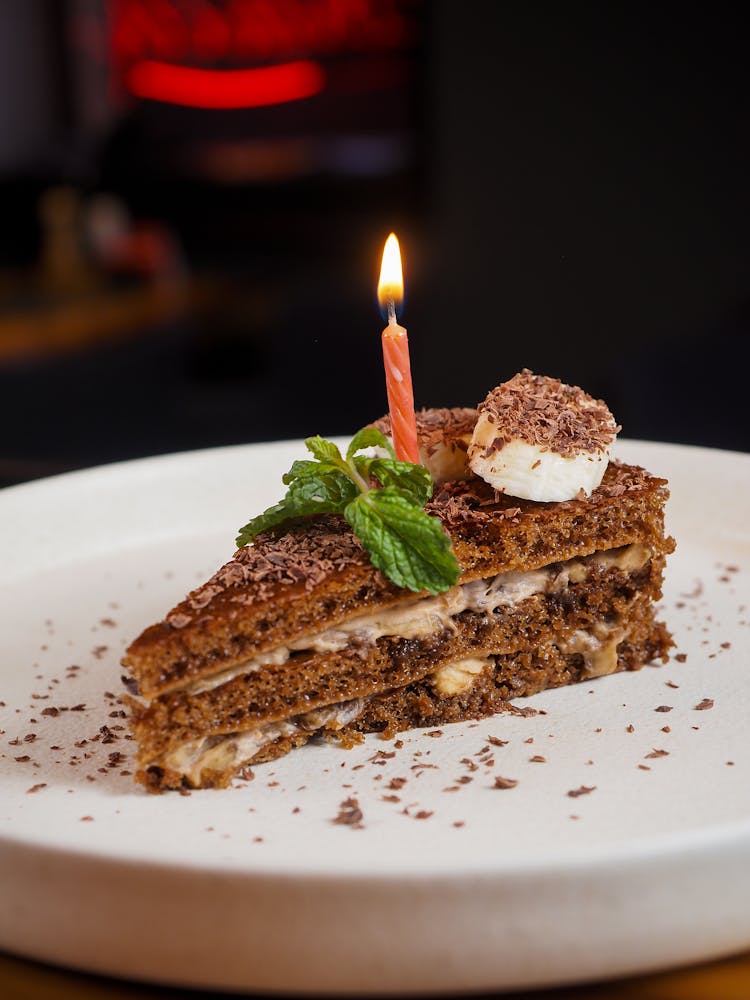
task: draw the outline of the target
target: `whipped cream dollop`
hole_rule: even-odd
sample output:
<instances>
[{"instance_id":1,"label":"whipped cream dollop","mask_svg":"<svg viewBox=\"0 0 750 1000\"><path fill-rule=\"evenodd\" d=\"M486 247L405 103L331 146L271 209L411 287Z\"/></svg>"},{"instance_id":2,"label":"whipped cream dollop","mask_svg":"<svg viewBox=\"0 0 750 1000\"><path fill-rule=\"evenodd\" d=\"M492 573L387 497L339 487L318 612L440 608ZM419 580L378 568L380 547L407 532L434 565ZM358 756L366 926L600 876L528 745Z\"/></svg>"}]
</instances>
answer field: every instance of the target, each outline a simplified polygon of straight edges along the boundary
<instances>
[{"instance_id":1,"label":"whipped cream dollop","mask_svg":"<svg viewBox=\"0 0 750 1000\"><path fill-rule=\"evenodd\" d=\"M529 500L557 502L590 495L601 482L609 462L610 450L620 429L605 403L593 398L578 387L564 384L560 380L534 374L525 369L510 380L493 389L478 409L479 414L468 451L468 463L472 471L494 488L511 496Z\"/></svg>"}]
</instances>

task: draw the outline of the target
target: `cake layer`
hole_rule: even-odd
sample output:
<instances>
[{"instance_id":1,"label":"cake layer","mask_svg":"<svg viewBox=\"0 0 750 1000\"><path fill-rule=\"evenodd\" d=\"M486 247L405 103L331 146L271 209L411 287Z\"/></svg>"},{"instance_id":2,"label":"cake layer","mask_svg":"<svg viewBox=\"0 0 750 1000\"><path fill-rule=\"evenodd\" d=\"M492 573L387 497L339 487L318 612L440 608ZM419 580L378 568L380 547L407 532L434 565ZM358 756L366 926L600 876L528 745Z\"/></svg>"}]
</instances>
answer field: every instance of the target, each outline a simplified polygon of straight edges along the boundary
<instances>
[{"instance_id":1,"label":"cake layer","mask_svg":"<svg viewBox=\"0 0 750 1000\"><path fill-rule=\"evenodd\" d=\"M433 629L416 637L382 636L368 643L361 638L335 651L293 654L281 664L271 664L230 678L220 685L195 692L184 690L162 695L145 705L131 699L131 724L139 745L139 766L142 771L188 744L195 746L240 731L267 735L293 718L299 718L419 682L430 674L439 677L441 668L449 662L487 654L509 655L537 649L554 640L561 649L587 656L593 665L588 676L609 671L606 665L595 666L604 644L597 631L605 627L618 642L620 632L660 595L664 556L653 556L643 547L634 545L524 574L510 573L467 585L474 605L462 611L463 598L444 596L446 604L459 608L454 616L425 615L409 622L412 629L419 620ZM420 606L436 599L412 602L418 615Z\"/></svg>"},{"instance_id":2,"label":"cake layer","mask_svg":"<svg viewBox=\"0 0 750 1000\"><path fill-rule=\"evenodd\" d=\"M184 741L155 766L143 761L137 777L152 791L185 787L224 787L245 767L279 757L319 734L349 747L360 740L363 733L380 732L389 737L406 728L427 727L490 716L505 709L513 698L591 678L599 673L638 669L646 662L665 657L672 642L663 624L654 622L653 607L647 600L632 601L626 617L608 624L601 622L563 637L550 635L536 647L495 655L486 650L475 650L471 657L450 661L424 677L401 688L351 700L257 728ZM607 650L597 663L596 651Z\"/></svg>"},{"instance_id":3,"label":"cake layer","mask_svg":"<svg viewBox=\"0 0 750 1000\"><path fill-rule=\"evenodd\" d=\"M358 733L382 732L387 738L412 727L430 727L470 719L486 718L506 709L512 699L530 696L548 688L554 688L589 680L598 675L591 672L591 662L584 651L565 644L548 643L535 650L528 650L488 658L488 664L465 689L446 695L432 677L368 701L360 714L337 734L337 738L345 742L350 735ZM607 674L627 670L637 670L647 663L666 659L673 640L664 624L654 621L652 608L640 605L639 614L633 616L617 639L616 633L606 643ZM589 635L577 637L581 645L596 646L597 640L594 629Z\"/></svg>"},{"instance_id":4,"label":"cake layer","mask_svg":"<svg viewBox=\"0 0 750 1000\"><path fill-rule=\"evenodd\" d=\"M303 520L280 533L268 532L237 553L210 581L188 596L162 622L147 629L129 648L123 661L131 676L126 680L132 692L148 697L175 691L269 653L345 623L365 612L375 612L415 598L413 594L394 585L371 565L368 556L342 517L327 516ZM595 552L640 543L658 557L672 550L674 543L663 535L663 507L667 494L666 483L637 467L611 463L600 487L588 498L547 504L504 498L478 479L441 484L426 509L441 520L450 537L462 571L461 584L507 572L525 572Z\"/></svg>"},{"instance_id":5,"label":"cake layer","mask_svg":"<svg viewBox=\"0 0 750 1000\"><path fill-rule=\"evenodd\" d=\"M436 598L410 602L393 621L397 629L407 623L406 635L388 634L373 638L355 631L341 647L310 653L301 652L249 669L239 666L239 673L218 686L197 690L187 688L153 698L149 703L131 702L131 722L140 746L154 758L186 739L279 720L342 701L405 685L434 670L444 661L468 655L476 648L491 648L498 653L534 646L548 632L564 635L590 627L599 621L624 615L633 599L652 600L660 596L664 556L652 557L643 546L631 546L525 573L500 574L488 581L476 581ZM466 610L467 590L473 591L472 604Z\"/></svg>"}]
</instances>

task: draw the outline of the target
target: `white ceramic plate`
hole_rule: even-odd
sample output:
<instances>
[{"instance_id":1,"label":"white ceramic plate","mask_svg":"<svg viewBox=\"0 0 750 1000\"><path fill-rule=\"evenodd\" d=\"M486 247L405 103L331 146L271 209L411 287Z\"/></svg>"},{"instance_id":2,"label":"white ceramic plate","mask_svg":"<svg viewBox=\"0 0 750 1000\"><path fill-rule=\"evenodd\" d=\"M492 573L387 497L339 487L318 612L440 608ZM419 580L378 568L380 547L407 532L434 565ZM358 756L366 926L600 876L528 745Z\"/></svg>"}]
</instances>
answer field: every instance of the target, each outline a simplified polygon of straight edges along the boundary
<instances>
[{"instance_id":1,"label":"white ceramic plate","mask_svg":"<svg viewBox=\"0 0 750 1000\"><path fill-rule=\"evenodd\" d=\"M399 748L374 737L353 751L314 745L255 770L255 779L226 791L152 797L135 786L128 774L131 747L118 714L119 657L125 644L231 555L235 528L278 497L281 474L303 450L298 443L251 446L172 456L85 471L0 493L0 584L2 588L0 687L0 948L48 961L118 976L214 987L329 993L394 993L487 990L567 983L654 969L731 952L750 945L750 685L746 682L750 611L750 456L625 441L618 454L671 479L669 526L680 546L670 563L663 611L687 660L543 694L528 702L545 713L445 727L442 735L411 731ZM356 798L364 819L356 827L332 822L345 799ZM517 779L513 789L495 790L495 775Z\"/></svg>"}]
</instances>

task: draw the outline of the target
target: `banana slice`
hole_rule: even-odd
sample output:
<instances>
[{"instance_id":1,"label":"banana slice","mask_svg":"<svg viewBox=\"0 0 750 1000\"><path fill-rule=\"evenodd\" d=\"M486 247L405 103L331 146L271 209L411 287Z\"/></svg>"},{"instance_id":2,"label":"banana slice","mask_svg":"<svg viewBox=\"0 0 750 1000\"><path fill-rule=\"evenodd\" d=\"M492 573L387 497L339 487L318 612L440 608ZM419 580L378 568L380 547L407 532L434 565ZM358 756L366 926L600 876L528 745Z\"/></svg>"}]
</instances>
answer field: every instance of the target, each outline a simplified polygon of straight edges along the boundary
<instances>
[{"instance_id":1,"label":"banana slice","mask_svg":"<svg viewBox=\"0 0 750 1000\"><path fill-rule=\"evenodd\" d=\"M467 464L467 452L477 418L477 411L472 408L426 408L416 413L417 434L419 446L420 463L428 469L434 482L438 484L446 481L468 479L471 474ZM390 417L386 416L377 421L374 426L387 436L391 435Z\"/></svg>"},{"instance_id":2,"label":"banana slice","mask_svg":"<svg viewBox=\"0 0 750 1000\"><path fill-rule=\"evenodd\" d=\"M535 501L558 502L590 494L600 484L609 461L610 449L620 429L603 401L594 399L577 386L569 386L556 379L536 375L525 369L512 379L494 389L479 407L479 415L468 451L468 463L472 471L494 488L511 496Z\"/></svg>"}]
</instances>

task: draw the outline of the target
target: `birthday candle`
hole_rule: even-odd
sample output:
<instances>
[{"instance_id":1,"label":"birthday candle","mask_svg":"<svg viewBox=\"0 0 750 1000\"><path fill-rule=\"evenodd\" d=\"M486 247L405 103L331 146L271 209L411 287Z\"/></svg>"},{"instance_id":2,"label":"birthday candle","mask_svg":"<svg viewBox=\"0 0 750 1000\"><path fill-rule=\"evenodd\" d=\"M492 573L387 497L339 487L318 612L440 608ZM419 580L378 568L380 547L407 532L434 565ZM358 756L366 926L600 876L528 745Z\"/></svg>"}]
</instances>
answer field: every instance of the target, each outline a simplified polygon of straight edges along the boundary
<instances>
[{"instance_id":1,"label":"birthday candle","mask_svg":"<svg viewBox=\"0 0 750 1000\"><path fill-rule=\"evenodd\" d=\"M382 309L387 310L388 324L382 332L382 342L388 401L391 419L391 429L395 453L398 460L419 463L419 457L407 330L397 323L396 312L403 300L403 278L399 245L395 234L390 233L384 248L378 290L378 298Z\"/></svg>"}]
</instances>

